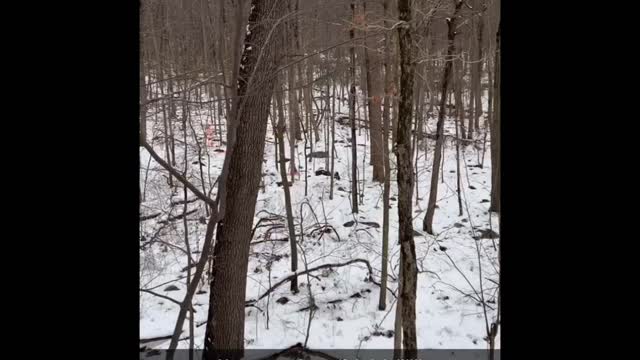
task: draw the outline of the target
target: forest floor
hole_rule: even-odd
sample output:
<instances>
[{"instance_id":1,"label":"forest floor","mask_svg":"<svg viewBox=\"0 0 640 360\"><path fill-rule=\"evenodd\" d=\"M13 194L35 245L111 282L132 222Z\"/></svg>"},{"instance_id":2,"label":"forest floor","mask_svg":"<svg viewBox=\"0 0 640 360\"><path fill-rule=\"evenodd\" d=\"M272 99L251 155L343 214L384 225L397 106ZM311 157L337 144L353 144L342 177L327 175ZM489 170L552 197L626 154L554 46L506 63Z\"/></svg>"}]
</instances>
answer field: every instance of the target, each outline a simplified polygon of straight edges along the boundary
<instances>
[{"instance_id":1,"label":"forest floor","mask_svg":"<svg viewBox=\"0 0 640 360\"><path fill-rule=\"evenodd\" d=\"M482 132L476 145L461 146L461 185L463 216L458 216L455 143L449 137L445 146L443 180L439 185L434 225L436 237L422 232L422 223L426 210L435 140L427 139L427 153L423 141L419 141L417 183L413 196L415 240L419 271L416 309L417 347L435 349L486 349L486 323L491 324L496 319L499 239L487 235L491 230L498 232L498 216L489 212L491 163L488 138L482 168L477 166L482 156ZM299 293L293 296L287 283L251 307L246 307L245 344L247 349L282 349L299 342L304 343L309 328L308 347L312 349L350 348L375 349L393 348L393 337L399 258L397 201L398 195L394 170L391 183L389 243L390 263L386 311L378 310L379 286L367 280L367 266L359 263L299 276ZM371 182L372 167L369 163L369 141L366 128L358 130L357 144L361 194L359 214L352 214L350 195L350 128L336 123L336 149L335 170L341 178L335 181L334 200L329 200L330 176L315 175L315 170L326 169L325 159L314 158L308 165L308 195L305 197L304 141L298 142L296 163L300 168L300 176L291 187L296 233L300 233L301 211L303 218L304 240L300 240L298 271L328 263L343 263L352 259L365 259L372 265L376 283L380 280L383 211L382 184ZM182 186L172 191L167 183L167 172L140 148L141 184L145 194L140 216L161 215L141 222L140 287L181 301L185 297L187 256L178 247L185 248L183 220L167 221L168 217L182 214L184 205L174 203L184 200ZM278 216L280 220L262 222L251 241L288 238L283 190L277 183L281 180L275 164L274 136L269 124L263 167L263 185L258 195L254 226L263 218ZM290 274L290 244L285 241L269 241L253 244L249 261L246 300L255 299L273 284ZM173 331L179 308L177 304L145 292L140 292L140 339L146 339L170 335ZM196 262L204 240L206 214L201 200L188 203L189 242ZM195 346L202 349L209 298L209 285L205 280L194 298L195 312ZM226 150L217 140L202 157L207 192L221 170ZM192 131L188 128L188 157L189 179L202 189L197 149ZM148 126L154 137L154 149L165 158L161 122ZM175 128L177 169L184 169L182 131L178 121ZM192 123L201 143L205 146L203 126L208 110L196 115L192 109ZM168 348L169 339L144 344L151 348ZM444 134L455 135L454 121L447 119ZM317 310L309 312L309 282ZM428 133L435 134L436 120L433 116L427 123ZM329 224L338 233L319 231L320 226ZM325 151L323 140L314 145L314 151ZM478 299L482 296L486 301L486 316ZM188 348L188 340L179 342L179 348ZM183 339L188 335L188 321L185 321ZM395 170L395 156L391 154L391 167ZM498 333L496 348L501 347ZM345 102L340 110L348 111ZM187 200L196 199L192 193Z\"/></svg>"}]
</instances>

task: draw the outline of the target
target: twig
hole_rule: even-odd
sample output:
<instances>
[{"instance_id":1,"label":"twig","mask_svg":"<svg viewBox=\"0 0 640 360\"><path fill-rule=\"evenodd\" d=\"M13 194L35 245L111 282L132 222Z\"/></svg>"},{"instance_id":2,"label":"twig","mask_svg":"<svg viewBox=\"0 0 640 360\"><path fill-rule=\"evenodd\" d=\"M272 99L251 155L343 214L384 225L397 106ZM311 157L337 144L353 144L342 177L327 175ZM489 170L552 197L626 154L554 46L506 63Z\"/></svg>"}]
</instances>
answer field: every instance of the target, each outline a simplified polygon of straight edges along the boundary
<instances>
[{"instance_id":1,"label":"twig","mask_svg":"<svg viewBox=\"0 0 640 360\"><path fill-rule=\"evenodd\" d=\"M212 207L217 207L216 202L209 197L204 194L195 186L185 178L182 175L182 174L161 158L154 150L151 145L144 141L143 140L142 144L152 157L164 168L168 171L182 183L198 197Z\"/></svg>"}]
</instances>

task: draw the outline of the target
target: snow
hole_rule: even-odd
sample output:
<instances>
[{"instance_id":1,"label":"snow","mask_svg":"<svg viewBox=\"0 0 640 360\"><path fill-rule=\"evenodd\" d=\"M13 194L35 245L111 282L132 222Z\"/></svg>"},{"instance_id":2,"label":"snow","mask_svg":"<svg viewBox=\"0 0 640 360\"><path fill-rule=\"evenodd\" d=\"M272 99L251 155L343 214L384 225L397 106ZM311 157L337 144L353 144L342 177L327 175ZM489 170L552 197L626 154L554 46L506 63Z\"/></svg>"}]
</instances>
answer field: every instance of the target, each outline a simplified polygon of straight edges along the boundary
<instances>
[{"instance_id":1,"label":"snow","mask_svg":"<svg viewBox=\"0 0 640 360\"><path fill-rule=\"evenodd\" d=\"M461 164L461 175L464 215L459 217L456 191L455 148L451 140L447 141L444 156L444 184L439 182L438 199L434 222L435 236L423 234L422 227L429 191L434 141L429 138L426 158L420 141L418 164L418 205L413 193L414 229L424 235L415 237L419 273L416 310L418 348L449 349L486 349L483 307L466 295L474 293L467 279L477 291L480 287L477 250L480 248L484 294L487 300L495 299L495 286L487 278L498 281L497 252L493 244L499 245L499 239L473 239L479 229L492 229L498 233L498 218L488 213L490 194L491 172L489 138L487 142L483 168L471 167L483 153L472 145L466 146ZM296 164L300 166L300 177L291 188L296 229L299 233L301 204L308 201L322 225L326 222L335 228L340 238L325 232L320 238L308 234L317 222L307 205L302 206L305 233L298 256L298 272L305 270L304 257L308 260L308 268L327 263L340 263L357 258L367 259L373 268L375 281L380 280L382 225L382 185L371 181L373 168L369 164L369 141L366 129L358 130L358 164L362 181L362 160L366 156L364 195L359 214L351 214L350 189L350 129L336 123L336 149L335 170L342 178L335 181L333 200L329 200L329 176L315 176L315 170L325 167L325 159L314 159L309 163L308 196L304 197L304 141L298 142ZM395 297L388 291L386 311L377 310L380 287L367 281L367 268L361 262L327 271L311 273L311 291L318 307L311 322L308 347L317 349L344 348L381 349L393 347L393 338L372 335L377 330L384 332L394 329ZM299 275L300 293L292 295L287 283L256 304L260 309L246 307L245 344L247 349L281 349L305 340L310 311L298 311L309 304L307 275ZM269 287L268 258L262 254L282 257L272 262L271 285L290 274L289 242L263 242L252 247L249 263L246 300L255 299ZM140 252L140 287L149 289L187 275L180 270L188 264L184 253L157 243ZM152 158L148 172L149 155L143 148L140 152L141 186L147 173L148 178L141 216L163 211L174 216L183 212L183 203L172 208L169 199L184 199L181 187L172 194L166 181L167 174ZM173 332L179 307L170 301L140 292L140 339L169 335ZM286 216L283 190L275 184L281 180L274 162L273 132L269 124L263 165L264 187L258 195L254 225L268 213ZM389 235L389 288L396 292L399 256L397 205L398 195L394 171L391 183L391 200ZM163 215L141 223L141 233L148 241L158 231L162 240L184 248L183 221L175 221L165 226L158 222L168 217ZM197 213L189 216L189 237L191 249L202 249L206 226L197 220L206 214L201 200L187 204L187 210L198 209ZM215 146L202 155L207 191L221 170L225 152L214 152ZM206 321L210 287L205 282L202 294L194 295L195 325ZM180 301L185 297L185 278L151 290ZM190 144L188 150L189 178L201 189L200 175L195 144ZM193 108L193 127L204 136L209 110ZM205 326L195 327L195 345L201 349L204 341ZM176 141L176 168L183 169L183 145ZM160 120L157 125L148 121L148 134L158 135L163 128ZM284 238L289 235L285 227L273 231L271 239ZM257 228L253 241L264 240L267 227ZM156 141L153 149L164 158L165 146ZM453 120L445 123L445 134L454 135ZM428 120L428 133L435 133L435 117ZM182 139L181 125L175 124L176 139ZM314 151L324 151L324 141L314 144ZM375 229L361 221L375 221L381 226ZM495 320L496 312L488 309L489 323ZM178 286L178 291L163 291L169 285ZM290 301L283 305L275 301L286 296ZM168 348L169 341L158 343L157 348ZM346 228L344 223L356 220L360 223ZM181 341L178 348L187 348L188 341ZM457 268L439 247L444 247ZM395 156L391 154L391 166L395 169ZM495 347L501 348L499 331ZM189 332L187 320L183 330ZM266 313L267 308L269 313L268 330ZM346 100L341 109L347 110ZM209 182L207 167L212 175ZM350 297L359 292L361 297Z\"/></svg>"}]
</instances>

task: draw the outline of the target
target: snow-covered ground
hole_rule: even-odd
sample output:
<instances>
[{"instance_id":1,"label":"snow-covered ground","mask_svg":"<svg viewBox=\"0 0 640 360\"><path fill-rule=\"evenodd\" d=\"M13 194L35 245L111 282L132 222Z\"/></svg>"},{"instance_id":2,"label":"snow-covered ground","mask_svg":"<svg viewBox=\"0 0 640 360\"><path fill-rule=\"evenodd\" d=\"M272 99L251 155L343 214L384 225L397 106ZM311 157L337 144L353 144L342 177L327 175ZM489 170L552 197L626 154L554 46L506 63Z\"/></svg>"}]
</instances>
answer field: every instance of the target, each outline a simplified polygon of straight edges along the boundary
<instances>
[{"instance_id":1,"label":"snow-covered ground","mask_svg":"<svg viewBox=\"0 0 640 360\"><path fill-rule=\"evenodd\" d=\"M464 215L459 217L456 189L456 154L453 141L447 140L444 157L444 183L440 183L434 225L437 236L426 235L421 229L429 192L434 141L427 138L428 153L421 141L418 154L417 198L414 190L414 228L419 234L415 238L419 274L418 279L416 320L418 348L487 349L484 311L478 299L481 287L487 304L496 310L498 273L497 248L500 239L476 239L482 230L492 229L498 233L498 219L488 213L491 169L489 142L487 138L483 169L475 166L482 155L482 135L478 146L468 145L461 154L461 182ZM392 348L395 310L395 295L388 291L386 311L378 310L379 286L367 281L367 267L359 263L298 277L300 293L293 295L287 283L251 307L246 307L245 344L247 349L281 349L306 340L310 311L305 309L309 303L308 281L318 309L313 312L307 346L312 349L349 348L375 349ZM375 282L380 280L382 236L382 184L371 182L372 168L369 164L369 141L366 129L358 130L358 164L363 195L358 214L352 214L350 202L350 128L336 123L336 151L335 170L341 178L335 181L333 200L329 200L329 176L315 175L315 170L325 169L325 159L315 159L308 163L308 196L304 196L304 141L298 143L296 164L300 166L300 176L291 188L297 234L303 212L305 233L298 268L312 267L327 263L341 263L356 258L368 260L373 268ZM171 196L165 172L142 147L140 151L141 189L146 179L145 199L140 216L161 213L158 217L141 222L141 245L154 237L170 244L153 243L140 252L140 287L182 301L186 290L186 254L175 247L185 247L183 221L160 222L183 212L183 204L171 206L171 202L183 199L182 186ZM289 242L269 242L252 245L249 264L246 300L255 299L273 284L290 274ZM177 304L145 292L140 292L140 339L171 335L179 308ZM259 191L254 226L261 218L276 215L286 216L283 191L276 183L281 180L275 165L273 133L269 125L263 167L264 188ZM397 205L397 189L394 170L391 183L389 289L396 293L399 256ZM201 222L206 217L202 200L188 203L188 210L198 210L188 216L191 250L202 248L206 225ZM205 282L195 298L195 348L202 348L209 300L209 287ZM207 189L220 173L225 154L216 142L202 158ZM201 189L200 172L192 130L188 129L189 178ZM192 116L193 127L204 145L204 132L200 123L206 121L208 110L203 108L201 116ZM183 144L176 140L176 169L183 169ZM319 224L330 224L338 233L315 231L317 222L310 209L316 214ZM270 240L289 236L285 225L271 231ZM150 120L148 133L161 138L162 120L155 125ZM253 241L263 241L269 226L257 228ZM455 135L453 120L445 124L445 134ZM487 308L488 325L495 320L497 311ZM164 157L164 146L156 139L154 149ZM435 133L436 118L431 118L428 123L429 133ZM168 348L167 340L148 344L158 348ZM182 140L181 127L176 123L175 138ZM314 151L324 151L324 142L314 144ZM179 348L188 348L187 340L180 342ZM391 156L391 165L395 170L395 156ZM356 224L348 227L343 224L355 220ZM164 291L173 284L178 290ZM501 347L499 334L495 346ZM346 101L340 110L347 111ZM363 174L363 155L366 159ZM376 222L379 226L363 223Z\"/></svg>"}]
</instances>

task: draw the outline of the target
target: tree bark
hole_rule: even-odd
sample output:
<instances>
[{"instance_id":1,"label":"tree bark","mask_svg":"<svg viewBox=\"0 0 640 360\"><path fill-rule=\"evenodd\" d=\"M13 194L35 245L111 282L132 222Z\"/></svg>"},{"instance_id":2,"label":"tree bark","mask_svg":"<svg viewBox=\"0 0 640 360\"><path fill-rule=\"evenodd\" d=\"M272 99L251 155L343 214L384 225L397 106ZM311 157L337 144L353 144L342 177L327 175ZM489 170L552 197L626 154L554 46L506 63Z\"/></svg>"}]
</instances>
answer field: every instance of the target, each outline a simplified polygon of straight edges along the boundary
<instances>
[{"instance_id":1,"label":"tree bark","mask_svg":"<svg viewBox=\"0 0 640 360\"><path fill-rule=\"evenodd\" d=\"M385 33L384 76L384 84L385 90L384 103L384 107L382 115L383 123L383 128L382 145L383 151L384 173L383 198L383 233L381 263L381 286L378 309L381 310L386 310L386 293L388 273L389 229L390 182L391 176L388 142L389 136L389 124L391 92L390 55L390 47L389 35ZM383 17L387 19L387 12L389 5L389 0L383 0ZM385 27L388 27L388 21L385 19Z\"/></svg>"},{"instance_id":2,"label":"tree bark","mask_svg":"<svg viewBox=\"0 0 640 360\"><path fill-rule=\"evenodd\" d=\"M332 85L333 91L331 113L331 137L330 146L328 149L330 152L331 159L330 164L330 170L331 174L330 183L330 188L329 199L333 201L334 177L335 175L334 171L335 159L335 113L336 89L335 78Z\"/></svg>"},{"instance_id":3,"label":"tree bark","mask_svg":"<svg viewBox=\"0 0 640 360\"><path fill-rule=\"evenodd\" d=\"M474 119L475 123L474 126L477 132L479 129L479 118L483 115L482 100L482 83L483 55L482 47L483 45L484 19L483 14L486 8L486 4L482 4L482 8L477 19L477 46L476 44L477 52L477 57L474 65L476 69L476 82L474 83L475 99L475 115Z\"/></svg>"},{"instance_id":4,"label":"tree bark","mask_svg":"<svg viewBox=\"0 0 640 360\"><path fill-rule=\"evenodd\" d=\"M208 360L223 358L239 359L243 356L244 340L244 302L246 289L247 269L251 237L251 231L259 186L268 116L275 80L273 74L281 60L282 32L281 18L285 15L286 3L276 0L252 0L238 81L238 111L237 136L231 158L227 182L226 202L227 206L223 220L218 227L218 239L215 246L209 309L204 348L204 358Z\"/></svg>"},{"instance_id":5,"label":"tree bark","mask_svg":"<svg viewBox=\"0 0 640 360\"><path fill-rule=\"evenodd\" d=\"M453 62L453 55L455 52L455 39L458 14L462 4L463 0L453 0L455 4L453 16L447 20L448 28L448 43L446 61L442 81L440 105L436 133L436 143L434 152L434 156L430 191L427 210L423 223L423 230L432 235L434 234L433 229L433 219L435 211L438 187L438 177L440 174L440 165L442 158L444 138L443 134L445 109L445 102L447 97L448 85L450 81L451 73Z\"/></svg>"},{"instance_id":6,"label":"tree bark","mask_svg":"<svg viewBox=\"0 0 640 360\"><path fill-rule=\"evenodd\" d=\"M455 133L456 139L455 138L456 155L456 189L458 201L459 212L458 216L463 216L463 211L461 195L461 181L460 158L460 148L459 125L461 122L461 115L464 111L464 109L458 105L461 104L461 93L462 80L459 76L454 82L454 87L456 107ZM457 63L454 65L456 69L453 73L459 74L460 65Z\"/></svg>"},{"instance_id":7,"label":"tree bark","mask_svg":"<svg viewBox=\"0 0 640 360\"><path fill-rule=\"evenodd\" d=\"M493 112L491 126L491 161L492 165L491 178L491 205L489 211L496 212L500 212L500 170L501 168L500 153L500 98L500 23L496 35L496 49L494 63L494 75Z\"/></svg>"},{"instance_id":8,"label":"tree bark","mask_svg":"<svg viewBox=\"0 0 640 360\"><path fill-rule=\"evenodd\" d=\"M380 70L380 60L376 50L377 45L377 37L365 37L365 60L368 106L369 127L371 140L370 145L371 160L373 167L373 172L372 181L384 182L384 169L383 158L381 113L382 91L380 81L382 77ZM363 1L363 9L366 17L366 1Z\"/></svg>"},{"instance_id":9,"label":"tree bark","mask_svg":"<svg viewBox=\"0 0 640 360\"><path fill-rule=\"evenodd\" d=\"M403 271L401 265L399 269L398 282L398 290L397 288L398 296L396 302L396 306L394 326L394 352L393 359L398 360L403 359L402 352L402 340L403 336L402 327L402 285ZM402 251L400 254L400 263L403 264L402 255Z\"/></svg>"},{"instance_id":10,"label":"tree bark","mask_svg":"<svg viewBox=\"0 0 640 360\"><path fill-rule=\"evenodd\" d=\"M355 83L356 79L355 62L355 45L353 41L355 30L353 25L352 25L349 32L350 39L352 40L350 48L350 81L349 106L349 113L351 129L351 150L352 184L351 189L352 209L352 213L358 213L358 183L357 160L357 141L355 119L355 106L356 88ZM352 0L351 5L352 17L355 23L355 1Z\"/></svg>"},{"instance_id":11,"label":"tree bark","mask_svg":"<svg viewBox=\"0 0 640 360\"><path fill-rule=\"evenodd\" d=\"M396 152L398 167L397 179L399 191L399 203L398 207L399 225L399 238L401 247L402 289L400 296L402 300L402 329L404 356L410 359L417 359L417 340L416 335L415 312L417 273L415 245L413 236L412 213L413 174L412 167L411 131L415 66L413 59L415 52L415 45L412 38L413 26L411 25L412 11L410 0L398 0L399 19L402 23L398 25L398 31L400 54L400 94L398 116L398 132L396 142Z\"/></svg>"},{"instance_id":12,"label":"tree bark","mask_svg":"<svg viewBox=\"0 0 640 360\"><path fill-rule=\"evenodd\" d=\"M300 140L301 136L299 128L299 113L297 96L295 88L295 72L294 67L290 67L287 71L288 81L288 100L289 110L288 114L289 118L289 129L290 159L290 163L289 165L292 184L295 181L295 177L298 173L295 159L296 157L295 147L296 149L296 140ZM293 26L292 25L288 27L288 39L293 40Z\"/></svg>"},{"instance_id":13,"label":"tree bark","mask_svg":"<svg viewBox=\"0 0 640 360\"><path fill-rule=\"evenodd\" d=\"M297 249L295 233L295 227L293 219L292 203L285 163L286 161L285 157L284 134L286 129L284 111L283 112L282 98L280 86L277 86L275 95L278 112L277 138L279 149L280 173L282 181L285 198L285 205L287 217L287 223L288 227L291 252L291 270L294 274L297 270ZM295 294L299 292L298 287L297 277L294 277L291 282L291 291Z\"/></svg>"},{"instance_id":14,"label":"tree bark","mask_svg":"<svg viewBox=\"0 0 640 360\"><path fill-rule=\"evenodd\" d=\"M146 96L145 74L144 59L141 59L140 62L139 87L140 95L139 93L140 101L139 109L140 125L140 142L139 146L143 146L142 143L146 142L147 136L147 126L146 115L147 109L145 105L147 94Z\"/></svg>"}]
</instances>

